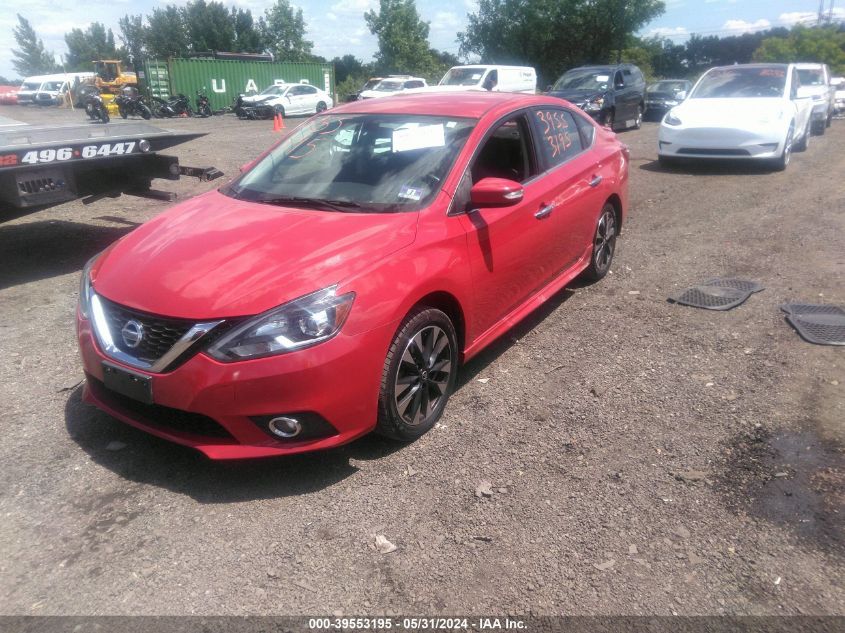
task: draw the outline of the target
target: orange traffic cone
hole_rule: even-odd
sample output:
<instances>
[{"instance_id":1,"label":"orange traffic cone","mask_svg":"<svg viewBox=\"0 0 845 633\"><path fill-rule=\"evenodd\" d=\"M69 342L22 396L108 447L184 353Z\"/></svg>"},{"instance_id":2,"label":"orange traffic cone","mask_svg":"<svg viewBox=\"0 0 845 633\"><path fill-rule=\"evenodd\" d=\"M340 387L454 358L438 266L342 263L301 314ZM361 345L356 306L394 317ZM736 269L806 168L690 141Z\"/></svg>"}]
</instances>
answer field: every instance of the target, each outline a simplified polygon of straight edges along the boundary
<instances>
[{"instance_id":1,"label":"orange traffic cone","mask_svg":"<svg viewBox=\"0 0 845 633\"><path fill-rule=\"evenodd\" d=\"M279 123L279 131L283 130L285 128L284 121L284 117L282 113L278 113Z\"/></svg>"},{"instance_id":2,"label":"orange traffic cone","mask_svg":"<svg viewBox=\"0 0 845 633\"><path fill-rule=\"evenodd\" d=\"M273 132L279 132L280 130L279 116L277 113L274 117Z\"/></svg>"}]
</instances>

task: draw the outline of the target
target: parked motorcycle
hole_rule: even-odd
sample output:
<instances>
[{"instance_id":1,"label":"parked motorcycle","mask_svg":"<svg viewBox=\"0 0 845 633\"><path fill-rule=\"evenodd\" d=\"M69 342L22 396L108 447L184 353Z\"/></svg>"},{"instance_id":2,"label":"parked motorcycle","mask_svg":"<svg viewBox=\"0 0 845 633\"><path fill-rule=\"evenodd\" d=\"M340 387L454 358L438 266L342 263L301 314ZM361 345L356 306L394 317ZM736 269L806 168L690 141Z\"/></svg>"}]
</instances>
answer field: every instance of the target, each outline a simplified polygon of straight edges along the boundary
<instances>
[{"instance_id":1,"label":"parked motorcycle","mask_svg":"<svg viewBox=\"0 0 845 633\"><path fill-rule=\"evenodd\" d=\"M167 101L158 97L153 97L154 105L152 112L154 116L161 118L167 118L185 116L193 116L193 111L189 99L183 94L172 95Z\"/></svg>"},{"instance_id":2,"label":"parked motorcycle","mask_svg":"<svg viewBox=\"0 0 845 633\"><path fill-rule=\"evenodd\" d=\"M209 117L214 114L210 105L210 101L203 88L203 91L197 90L196 95L196 112L199 117Z\"/></svg>"},{"instance_id":3,"label":"parked motorcycle","mask_svg":"<svg viewBox=\"0 0 845 633\"><path fill-rule=\"evenodd\" d=\"M150 109L144 102L140 95L132 95L125 92L115 98L115 102L118 107L118 111L122 118L126 119L129 115L136 115L140 116L146 120L148 120L152 117L152 113Z\"/></svg>"},{"instance_id":4,"label":"parked motorcycle","mask_svg":"<svg viewBox=\"0 0 845 633\"><path fill-rule=\"evenodd\" d=\"M87 95L84 107L87 114L91 120L99 120L107 124L110 120L110 116L103 100L100 94L95 93Z\"/></svg>"}]
</instances>

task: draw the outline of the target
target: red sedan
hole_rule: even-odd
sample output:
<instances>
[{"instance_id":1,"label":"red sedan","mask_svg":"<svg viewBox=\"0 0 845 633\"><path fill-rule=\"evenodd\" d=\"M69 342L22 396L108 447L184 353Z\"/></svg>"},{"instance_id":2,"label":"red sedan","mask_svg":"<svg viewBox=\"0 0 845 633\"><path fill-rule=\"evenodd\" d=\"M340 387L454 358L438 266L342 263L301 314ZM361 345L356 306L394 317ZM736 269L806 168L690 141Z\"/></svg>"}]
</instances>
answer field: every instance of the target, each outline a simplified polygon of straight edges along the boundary
<instances>
[{"instance_id":1,"label":"red sedan","mask_svg":"<svg viewBox=\"0 0 845 633\"><path fill-rule=\"evenodd\" d=\"M612 132L601 128L568 103L548 97L476 92L463 94L426 94L355 102L309 119L253 163L232 184L177 205L129 234L88 263L83 273L78 314L78 338L87 379L84 398L115 417L155 435L198 449L213 459L230 459L288 454L338 446L373 430L400 440L414 440L432 427L444 411L460 366L579 275L596 281L608 272L627 207L628 151Z\"/></svg>"}]
</instances>

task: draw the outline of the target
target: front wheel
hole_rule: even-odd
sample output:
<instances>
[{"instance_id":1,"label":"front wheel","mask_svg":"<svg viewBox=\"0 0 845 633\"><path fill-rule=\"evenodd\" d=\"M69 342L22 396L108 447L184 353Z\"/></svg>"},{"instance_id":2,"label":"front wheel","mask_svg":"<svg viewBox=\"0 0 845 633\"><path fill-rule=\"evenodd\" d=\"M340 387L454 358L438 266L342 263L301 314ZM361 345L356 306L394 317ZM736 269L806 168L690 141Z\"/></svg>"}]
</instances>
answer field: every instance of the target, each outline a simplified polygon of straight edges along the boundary
<instances>
[{"instance_id":1,"label":"front wheel","mask_svg":"<svg viewBox=\"0 0 845 633\"><path fill-rule=\"evenodd\" d=\"M204 104L200 107L199 112L199 114L204 117L210 117L214 114L213 113L209 105L205 104Z\"/></svg>"},{"instance_id":2,"label":"front wheel","mask_svg":"<svg viewBox=\"0 0 845 633\"><path fill-rule=\"evenodd\" d=\"M142 103L138 105L138 109L143 119L148 120L152 118L152 113L149 107Z\"/></svg>"},{"instance_id":3,"label":"front wheel","mask_svg":"<svg viewBox=\"0 0 845 633\"><path fill-rule=\"evenodd\" d=\"M383 369L378 406L377 433L405 442L415 440L433 427L444 411L448 399L454 389L458 365L458 349L455 329L449 317L443 312L434 308L420 307L411 312L404 320L390 345Z\"/></svg>"},{"instance_id":4,"label":"front wheel","mask_svg":"<svg viewBox=\"0 0 845 633\"><path fill-rule=\"evenodd\" d=\"M614 125L614 121L615 117L614 114L614 110L611 109L606 112L603 118L602 125L613 131Z\"/></svg>"},{"instance_id":5,"label":"front wheel","mask_svg":"<svg viewBox=\"0 0 845 633\"><path fill-rule=\"evenodd\" d=\"M315 109L315 113L319 114L327 110L327 106L326 103L321 101L317 104Z\"/></svg>"},{"instance_id":6,"label":"front wheel","mask_svg":"<svg viewBox=\"0 0 845 633\"><path fill-rule=\"evenodd\" d=\"M634 129L641 129L642 124L644 115L644 110L642 104L637 106L637 114L634 125Z\"/></svg>"},{"instance_id":7,"label":"front wheel","mask_svg":"<svg viewBox=\"0 0 845 633\"><path fill-rule=\"evenodd\" d=\"M125 107L121 105L121 106L118 107L118 111L122 119L127 119L128 115L128 114Z\"/></svg>"},{"instance_id":8,"label":"front wheel","mask_svg":"<svg viewBox=\"0 0 845 633\"><path fill-rule=\"evenodd\" d=\"M100 109L99 116L102 122L105 123L109 123L110 119L110 117L108 111L106 107L101 107Z\"/></svg>"},{"instance_id":9,"label":"front wheel","mask_svg":"<svg viewBox=\"0 0 845 633\"><path fill-rule=\"evenodd\" d=\"M792 152L794 129L794 123L789 127L781 156L772 160L771 165L775 171L784 171L787 167L790 161Z\"/></svg>"},{"instance_id":10,"label":"front wheel","mask_svg":"<svg viewBox=\"0 0 845 633\"><path fill-rule=\"evenodd\" d=\"M607 275L613 259L618 231L616 211L614 206L608 202L602 208L596 227L590 264L581 276L588 281L598 281Z\"/></svg>"}]
</instances>

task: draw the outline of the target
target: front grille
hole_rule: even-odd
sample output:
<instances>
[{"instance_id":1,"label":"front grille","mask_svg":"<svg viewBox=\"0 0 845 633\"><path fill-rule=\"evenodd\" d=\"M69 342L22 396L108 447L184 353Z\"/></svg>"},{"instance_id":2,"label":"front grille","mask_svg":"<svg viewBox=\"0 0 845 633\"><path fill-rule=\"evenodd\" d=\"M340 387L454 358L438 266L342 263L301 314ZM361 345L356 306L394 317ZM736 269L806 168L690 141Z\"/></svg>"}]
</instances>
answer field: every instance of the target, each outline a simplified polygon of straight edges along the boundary
<instances>
[{"instance_id":1,"label":"front grille","mask_svg":"<svg viewBox=\"0 0 845 633\"><path fill-rule=\"evenodd\" d=\"M109 389L98 379L86 373L86 378L89 387L96 397L108 406L132 418L151 426L192 435L230 440L226 443L235 443L233 436L223 427L211 418L200 414L155 404L147 404L122 395Z\"/></svg>"},{"instance_id":2,"label":"front grille","mask_svg":"<svg viewBox=\"0 0 845 633\"><path fill-rule=\"evenodd\" d=\"M165 318L137 311L111 302L100 296L107 319L113 342L121 351L139 360L152 364L170 350L176 342L190 330L195 322L189 320ZM128 322L133 320L141 324L143 328L143 334L140 344L133 348L127 345L121 332Z\"/></svg>"},{"instance_id":3,"label":"front grille","mask_svg":"<svg viewBox=\"0 0 845 633\"><path fill-rule=\"evenodd\" d=\"M678 154L724 156L750 156L750 151L743 149L727 148L723 149L701 148L682 148L677 151Z\"/></svg>"}]
</instances>

